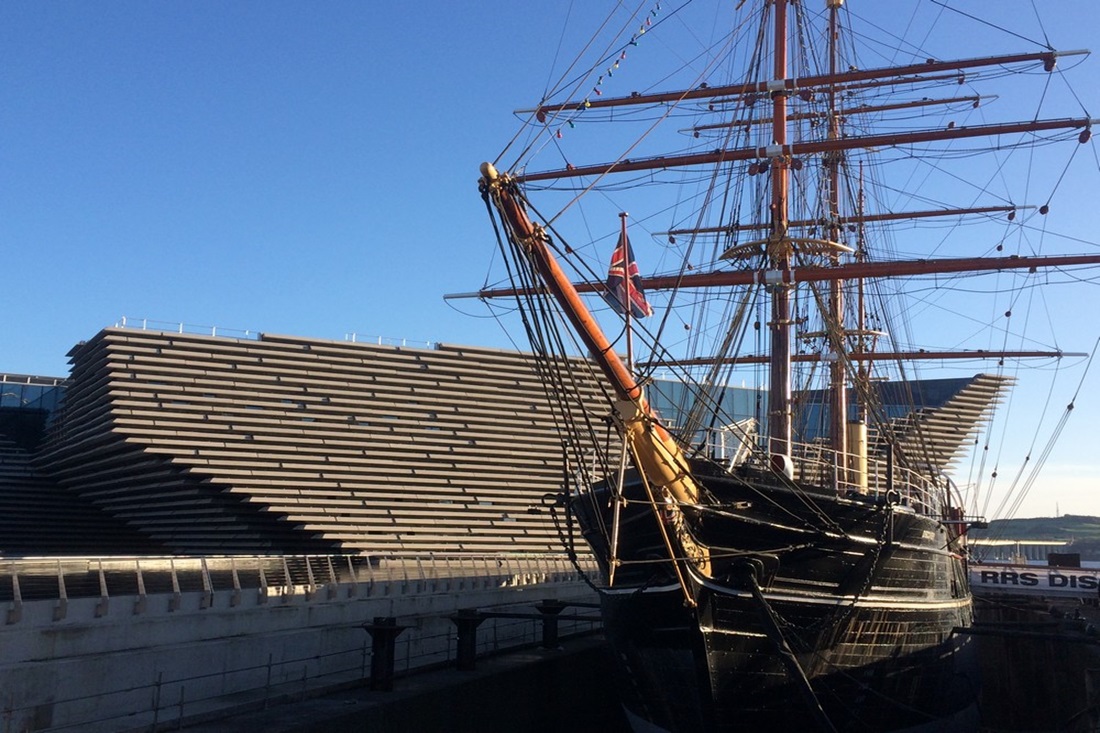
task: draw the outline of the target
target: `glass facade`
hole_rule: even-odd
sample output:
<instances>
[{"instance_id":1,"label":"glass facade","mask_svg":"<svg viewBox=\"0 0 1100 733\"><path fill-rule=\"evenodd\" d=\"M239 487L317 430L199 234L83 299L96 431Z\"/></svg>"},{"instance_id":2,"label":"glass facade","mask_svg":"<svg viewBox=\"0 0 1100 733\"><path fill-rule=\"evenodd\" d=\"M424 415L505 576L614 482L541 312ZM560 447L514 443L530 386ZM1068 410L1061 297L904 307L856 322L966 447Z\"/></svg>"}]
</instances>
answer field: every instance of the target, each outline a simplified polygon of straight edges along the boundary
<instances>
[{"instance_id":1,"label":"glass facade","mask_svg":"<svg viewBox=\"0 0 1100 733\"><path fill-rule=\"evenodd\" d=\"M971 382L971 377L914 381L910 383L896 382L876 383L872 385L877 414L894 421L921 409L941 406ZM727 386L718 389L716 394L721 403L717 424L710 426L713 431L732 424L753 420L759 431L765 431L767 422L767 391L760 389ZM646 397L659 416L673 429L684 424L699 391L698 387L675 380L655 379L649 386ZM795 419L792 429L794 442L813 443L827 435L829 427L829 410L826 391L814 390L792 394ZM858 394L850 389L848 421L858 421L861 411Z\"/></svg>"},{"instance_id":2,"label":"glass facade","mask_svg":"<svg viewBox=\"0 0 1100 733\"><path fill-rule=\"evenodd\" d=\"M657 414L671 426L675 427L683 424L687 415L699 393L699 387L681 381L657 379L651 383L647 392L647 398ZM764 391L746 387L735 387L728 386L717 389L716 397L720 402L720 421L727 424L751 418L761 421L766 411L767 396Z\"/></svg>"},{"instance_id":3,"label":"glass facade","mask_svg":"<svg viewBox=\"0 0 1100 733\"><path fill-rule=\"evenodd\" d=\"M16 375L0 374L0 408L20 408L44 410L52 414L56 410L64 391L64 380L60 379Z\"/></svg>"},{"instance_id":4,"label":"glass facade","mask_svg":"<svg viewBox=\"0 0 1100 733\"><path fill-rule=\"evenodd\" d=\"M65 381L61 379L36 377L21 375L0 374L0 439L11 442L25 450L35 450L58 413L65 390Z\"/></svg>"}]
</instances>

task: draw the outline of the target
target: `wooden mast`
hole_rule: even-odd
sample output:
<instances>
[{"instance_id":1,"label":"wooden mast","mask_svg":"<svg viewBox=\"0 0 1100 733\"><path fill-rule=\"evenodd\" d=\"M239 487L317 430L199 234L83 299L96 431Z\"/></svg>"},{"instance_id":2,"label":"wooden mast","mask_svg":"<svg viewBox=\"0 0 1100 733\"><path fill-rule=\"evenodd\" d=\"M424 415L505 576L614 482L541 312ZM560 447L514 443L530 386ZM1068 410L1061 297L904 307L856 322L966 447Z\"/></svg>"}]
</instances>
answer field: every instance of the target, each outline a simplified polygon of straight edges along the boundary
<instances>
[{"instance_id":1,"label":"wooden mast","mask_svg":"<svg viewBox=\"0 0 1100 733\"><path fill-rule=\"evenodd\" d=\"M849 484L847 461L848 447L848 402L847 395L846 338L844 320L844 301L843 280L829 280L829 312L825 320L826 342L834 357L830 363L830 439L838 485ZM839 244L840 234L840 167L842 151L834 151L826 154L828 177L828 240ZM838 58L838 12L843 0L827 0L829 15L829 75L836 77ZM835 141L841 138L839 110L835 85L828 88L828 138ZM829 254L832 265L839 265L840 250L834 247Z\"/></svg>"},{"instance_id":2,"label":"wooden mast","mask_svg":"<svg viewBox=\"0 0 1100 733\"><path fill-rule=\"evenodd\" d=\"M773 83L768 85L772 100L772 145L768 149L772 188L770 212L771 226L767 244L767 258L770 270L783 271L791 269L792 249L787 234L790 156L783 151L787 146L787 91L782 84L787 77L787 0L774 0L774 52ZM790 301L792 284L777 282L771 284L771 319L769 323L771 354L768 391L768 451L776 468L788 472L793 471L792 452Z\"/></svg>"}]
</instances>

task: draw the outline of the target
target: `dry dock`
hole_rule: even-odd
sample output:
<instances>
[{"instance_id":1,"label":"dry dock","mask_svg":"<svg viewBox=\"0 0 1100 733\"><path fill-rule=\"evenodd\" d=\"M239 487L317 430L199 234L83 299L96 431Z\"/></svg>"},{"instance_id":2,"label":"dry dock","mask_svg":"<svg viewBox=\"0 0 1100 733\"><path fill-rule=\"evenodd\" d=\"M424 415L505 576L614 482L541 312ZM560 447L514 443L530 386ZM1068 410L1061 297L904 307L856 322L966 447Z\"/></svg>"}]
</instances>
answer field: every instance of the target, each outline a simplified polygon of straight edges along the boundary
<instances>
[{"instance_id":1,"label":"dry dock","mask_svg":"<svg viewBox=\"0 0 1100 733\"><path fill-rule=\"evenodd\" d=\"M412 730L470 732L503 731L624 733L629 730L609 687L610 661L600 635L591 635L566 639L557 650L534 648L478 659L476 671L458 671L452 666L396 679L393 692L376 692L360 686L315 699L297 700L183 728L198 733L261 731L268 733L311 733L336 730L387 733ZM1100 610L1094 602L1077 599L998 594L977 598L977 621L969 633L975 638L982 667L982 733L1073 733L1100 730Z\"/></svg>"},{"instance_id":2,"label":"dry dock","mask_svg":"<svg viewBox=\"0 0 1100 733\"><path fill-rule=\"evenodd\" d=\"M978 645L982 671L982 730L991 733L1003 731L1034 732L1042 731L1081 732L1100 730L1100 612L1094 599L1083 602L1079 599L1003 594L978 597L973 633Z\"/></svg>"},{"instance_id":3,"label":"dry dock","mask_svg":"<svg viewBox=\"0 0 1100 733\"><path fill-rule=\"evenodd\" d=\"M329 733L333 731L368 731L372 733L396 733L444 731L459 733L483 733L523 731L533 733L585 732L622 733L630 731L608 687L610 661L601 635L567 639L557 650L532 649L479 659L475 671L459 671L451 667L397 679L392 692L374 692L362 686L314 699L295 701L182 728L193 733L239 733L258 730L267 733Z\"/></svg>"}]
</instances>

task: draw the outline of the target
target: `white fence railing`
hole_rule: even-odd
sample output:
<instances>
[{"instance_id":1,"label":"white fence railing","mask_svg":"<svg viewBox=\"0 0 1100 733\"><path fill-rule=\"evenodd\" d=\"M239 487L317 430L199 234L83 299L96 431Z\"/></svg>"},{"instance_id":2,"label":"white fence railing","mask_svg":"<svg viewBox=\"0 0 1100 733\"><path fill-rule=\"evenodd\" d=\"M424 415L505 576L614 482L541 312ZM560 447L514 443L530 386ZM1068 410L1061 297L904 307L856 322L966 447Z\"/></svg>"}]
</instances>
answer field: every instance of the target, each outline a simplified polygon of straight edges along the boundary
<instances>
[{"instance_id":1,"label":"white fence railing","mask_svg":"<svg viewBox=\"0 0 1100 733\"><path fill-rule=\"evenodd\" d=\"M149 330L194 335L245 339L252 340L262 340L263 332L258 330L229 328L210 325L200 325L123 316L113 325L117 328L127 328L139 330ZM422 348L434 348L435 342L393 337L377 336L353 332L344 332L344 342Z\"/></svg>"}]
</instances>

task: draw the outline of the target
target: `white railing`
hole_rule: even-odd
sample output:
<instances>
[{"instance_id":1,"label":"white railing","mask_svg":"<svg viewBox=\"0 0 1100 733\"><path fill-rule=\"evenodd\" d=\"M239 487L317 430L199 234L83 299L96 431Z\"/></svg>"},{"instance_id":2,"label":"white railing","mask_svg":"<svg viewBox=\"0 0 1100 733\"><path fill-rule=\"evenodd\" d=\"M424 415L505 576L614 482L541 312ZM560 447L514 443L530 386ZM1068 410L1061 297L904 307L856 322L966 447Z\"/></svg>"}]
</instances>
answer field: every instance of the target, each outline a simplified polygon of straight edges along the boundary
<instances>
[{"instance_id":1,"label":"white railing","mask_svg":"<svg viewBox=\"0 0 1100 733\"><path fill-rule=\"evenodd\" d=\"M210 599L216 593L256 593L261 603L274 596L284 601L300 596L309 600L321 592L332 596L340 586L362 596L425 594L579 581L581 572L563 555L518 554L481 556L373 557L368 555L151 557L147 556L0 558L0 602L8 602L7 624L19 622L24 601L45 600L56 601L55 620L64 618L68 601L74 598L98 598L105 611L112 598L133 598L135 613L141 613L151 595L168 594L170 607L178 602L183 592L200 591ZM580 559L582 572L594 577L598 571L592 558Z\"/></svg>"},{"instance_id":2,"label":"white railing","mask_svg":"<svg viewBox=\"0 0 1100 733\"><path fill-rule=\"evenodd\" d=\"M853 453L838 454L824 443L792 443L793 478L804 484L834 487L841 494L851 492L880 497L892 491L894 500L924 513L934 514L939 511L946 488L945 480L897 464L889 465L886 460L876 455L863 457ZM750 453L745 447L756 437L752 435L731 442L726 429L716 438L707 440L710 449L721 448L724 452L712 454L717 458L730 461L730 468L744 464L762 470L771 469L768 453L758 445L753 445ZM852 466L866 464L865 476L860 480Z\"/></svg>"},{"instance_id":3,"label":"white railing","mask_svg":"<svg viewBox=\"0 0 1100 733\"><path fill-rule=\"evenodd\" d=\"M436 342L412 340L401 338L378 336L374 336L353 332L345 333L344 340L348 342L355 343L373 344L383 346L390 346L420 348L431 349L436 347Z\"/></svg>"},{"instance_id":4,"label":"white railing","mask_svg":"<svg viewBox=\"0 0 1100 733\"><path fill-rule=\"evenodd\" d=\"M197 335L231 338L241 338L251 340L263 340L263 332L250 329L238 329L155 320L143 318L134 319L123 316L115 323L113 327ZM360 334L356 332L345 332L344 337L345 342L432 349L436 346L436 342Z\"/></svg>"},{"instance_id":5,"label":"white railing","mask_svg":"<svg viewBox=\"0 0 1100 733\"><path fill-rule=\"evenodd\" d=\"M60 386L66 382L65 378L34 376L30 375L0 373L0 383L24 386Z\"/></svg>"},{"instance_id":6,"label":"white railing","mask_svg":"<svg viewBox=\"0 0 1100 733\"><path fill-rule=\"evenodd\" d=\"M123 315L120 320L113 325L117 328L130 328L138 330L148 330L197 335L221 336L229 338L241 338L253 340L258 340L262 338L262 333L256 330L223 328L216 326L193 325L180 322L171 322L146 319L131 319Z\"/></svg>"},{"instance_id":7,"label":"white railing","mask_svg":"<svg viewBox=\"0 0 1100 733\"><path fill-rule=\"evenodd\" d=\"M836 466L852 466L857 459L857 455L848 453L837 456L836 452L820 445L795 444L795 454L794 458L796 475L805 481L814 481L820 484L833 481L836 474L836 484L840 493L853 492L879 497L893 491L894 500L924 513L936 513L941 504L945 489L942 480L936 480L926 474L895 464L891 465L883 458L876 456L866 456L866 474L862 481L853 479L854 470L838 471Z\"/></svg>"}]
</instances>

